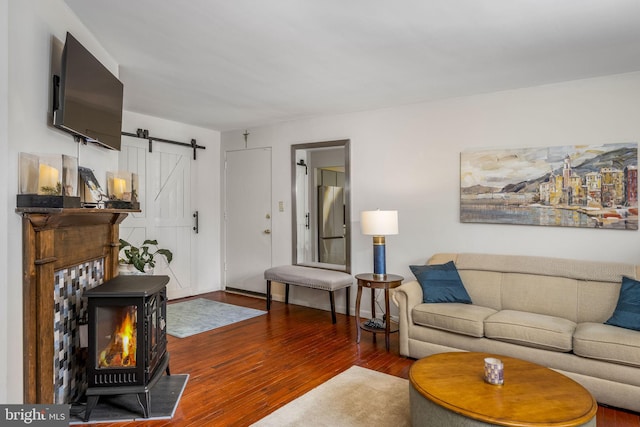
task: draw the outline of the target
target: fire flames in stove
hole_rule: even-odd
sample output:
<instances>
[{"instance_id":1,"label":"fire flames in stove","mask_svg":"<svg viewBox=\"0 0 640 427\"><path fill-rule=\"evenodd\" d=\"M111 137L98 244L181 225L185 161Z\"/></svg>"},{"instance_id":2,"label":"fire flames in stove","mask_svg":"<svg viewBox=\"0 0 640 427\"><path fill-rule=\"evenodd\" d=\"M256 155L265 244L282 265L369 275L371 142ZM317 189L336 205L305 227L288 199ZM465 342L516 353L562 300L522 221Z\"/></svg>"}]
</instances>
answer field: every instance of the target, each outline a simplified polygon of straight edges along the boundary
<instances>
[{"instance_id":1,"label":"fire flames in stove","mask_svg":"<svg viewBox=\"0 0 640 427\"><path fill-rule=\"evenodd\" d=\"M137 323L135 308L134 306L132 310L128 310L119 324L111 336L110 342L101 352L99 356L98 366L101 368L127 367L136 367L136 361L137 331L136 327Z\"/></svg>"}]
</instances>

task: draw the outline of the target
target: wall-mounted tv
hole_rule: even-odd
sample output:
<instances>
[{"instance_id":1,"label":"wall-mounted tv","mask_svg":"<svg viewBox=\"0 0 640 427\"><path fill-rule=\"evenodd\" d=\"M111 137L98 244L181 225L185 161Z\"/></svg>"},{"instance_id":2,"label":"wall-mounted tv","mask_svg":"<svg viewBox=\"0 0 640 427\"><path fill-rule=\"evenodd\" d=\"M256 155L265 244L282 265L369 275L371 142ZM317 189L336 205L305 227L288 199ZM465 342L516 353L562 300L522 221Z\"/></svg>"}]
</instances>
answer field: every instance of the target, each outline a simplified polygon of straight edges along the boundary
<instances>
[{"instance_id":1,"label":"wall-mounted tv","mask_svg":"<svg viewBox=\"0 0 640 427\"><path fill-rule=\"evenodd\" d=\"M120 150L121 142L123 94L123 84L68 32L62 55L61 74L57 79L54 75L54 92L53 125L89 142L94 142L111 149Z\"/></svg>"}]
</instances>

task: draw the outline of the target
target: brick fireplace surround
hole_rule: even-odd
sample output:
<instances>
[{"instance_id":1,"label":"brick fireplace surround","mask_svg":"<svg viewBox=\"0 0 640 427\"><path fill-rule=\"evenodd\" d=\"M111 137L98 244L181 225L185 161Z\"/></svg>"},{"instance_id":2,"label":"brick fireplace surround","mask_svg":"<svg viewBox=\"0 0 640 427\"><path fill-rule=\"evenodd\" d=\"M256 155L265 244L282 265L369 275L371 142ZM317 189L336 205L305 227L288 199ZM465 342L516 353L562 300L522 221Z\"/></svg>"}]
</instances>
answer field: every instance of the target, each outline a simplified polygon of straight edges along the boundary
<instances>
[{"instance_id":1,"label":"brick fireplace surround","mask_svg":"<svg viewBox=\"0 0 640 427\"><path fill-rule=\"evenodd\" d=\"M69 358L73 359L77 349L78 319L83 309L81 301L82 292L116 276L118 264L119 242L119 225L129 213L140 211L108 209L57 208L19 208L15 211L23 217L23 365L24 403L44 404L64 403L70 394L77 394L76 383Z\"/></svg>"}]
</instances>

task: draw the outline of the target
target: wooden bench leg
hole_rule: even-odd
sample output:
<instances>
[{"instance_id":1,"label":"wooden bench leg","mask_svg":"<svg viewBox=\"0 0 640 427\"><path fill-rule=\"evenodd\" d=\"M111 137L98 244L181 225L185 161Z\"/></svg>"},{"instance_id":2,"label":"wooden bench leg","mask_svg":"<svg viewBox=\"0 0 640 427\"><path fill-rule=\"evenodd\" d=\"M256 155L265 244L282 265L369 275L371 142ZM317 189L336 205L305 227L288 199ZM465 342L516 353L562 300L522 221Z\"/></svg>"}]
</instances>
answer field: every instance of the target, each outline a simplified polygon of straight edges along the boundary
<instances>
[{"instance_id":1,"label":"wooden bench leg","mask_svg":"<svg viewBox=\"0 0 640 427\"><path fill-rule=\"evenodd\" d=\"M266 308L268 312L270 310L271 296L271 280L267 280L266 299Z\"/></svg>"},{"instance_id":2,"label":"wooden bench leg","mask_svg":"<svg viewBox=\"0 0 640 427\"><path fill-rule=\"evenodd\" d=\"M331 313L332 319L332 323L336 325L336 321L335 304L334 291L329 291L330 297Z\"/></svg>"},{"instance_id":3,"label":"wooden bench leg","mask_svg":"<svg viewBox=\"0 0 640 427\"><path fill-rule=\"evenodd\" d=\"M335 324L337 323L337 319L335 305L335 291L328 291L330 299L331 311L332 323ZM272 280L266 280L266 303L267 311L269 311L271 306L272 298L271 290L272 292ZM345 289L346 295L346 306L345 313L348 318L350 314L350 288L348 285ZM284 283L285 287L285 304L289 305L288 304L289 300L290 288L291 283Z\"/></svg>"},{"instance_id":4,"label":"wooden bench leg","mask_svg":"<svg viewBox=\"0 0 640 427\"><path fill-rule=\"evenodd\" d=\"M350 307L350 286L349 286L345 288L346 290L346 316L349 317Z\"/></svg>"},{"instance_id":5,"label":"wooden bench leg","mask_svg":"<svg viewBox=\"0 0 640 427\"><path fill-rule=\"evenodd\" d=\"M266 303L267 311L271 310L270 309L271 301L271 280L266 280L267 284L266 297L267 301ZM285 284L285 303L288 304L289 298L289 283Z\"/></svg>"}]
</instances>

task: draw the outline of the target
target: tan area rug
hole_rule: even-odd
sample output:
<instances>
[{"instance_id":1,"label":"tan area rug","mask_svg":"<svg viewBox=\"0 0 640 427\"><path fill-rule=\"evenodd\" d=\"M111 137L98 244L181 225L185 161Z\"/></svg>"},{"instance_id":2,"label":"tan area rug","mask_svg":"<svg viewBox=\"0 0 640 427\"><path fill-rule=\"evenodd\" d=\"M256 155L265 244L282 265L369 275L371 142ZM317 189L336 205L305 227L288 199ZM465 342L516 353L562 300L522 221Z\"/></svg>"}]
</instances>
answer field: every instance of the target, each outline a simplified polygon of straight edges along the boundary
<instances>
[{"instance_id":1,"label":"tan area rug","mask_svg":"<svg viewBox=\"0 0 640 427\"><path fill-rule=\"evenodd\" d=\"M356 366L352 367L277 410L253 425L257 427L282 426L325 426L356 427L360 426L395 427L410 426L409 391L408 380Z\"/></svg>"}]
</instances>

